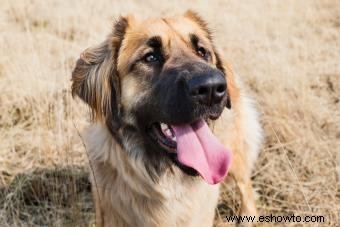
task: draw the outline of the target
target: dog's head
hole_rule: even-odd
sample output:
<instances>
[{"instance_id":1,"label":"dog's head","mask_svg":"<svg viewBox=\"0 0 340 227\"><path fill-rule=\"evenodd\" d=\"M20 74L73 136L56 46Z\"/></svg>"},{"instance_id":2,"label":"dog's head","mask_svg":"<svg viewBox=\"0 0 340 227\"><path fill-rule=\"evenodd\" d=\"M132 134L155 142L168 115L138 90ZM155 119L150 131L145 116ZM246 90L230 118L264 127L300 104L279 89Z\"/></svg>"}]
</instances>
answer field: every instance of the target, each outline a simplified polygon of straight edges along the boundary
<instances>
[{"instance_id":1,"label":"dog's head","mask_svg":"<svg viewBox=\"0 0 340 227\"><path fill-rule=\"evenodd\" d=\"M160 162L165 157L178 165L184 172L194 175L198 172L204 177L209 174L209 168L218 162L214 159L220 159L227 164L218 167L220 172L225 172L230 158L225 155L213 137L206 122L218 119L225 108L231 108L233 98L230 96L232 87L232 75L228 67L224 65L212 42L212 36L205 22L195 13L189 11L183 15L175 18L164 18L150 19L140 22L132 17L124 17L119 19L108 39L98 46L84 51L77 63L72 76L72 93L77 95L89 105L93 111L95 120L105 122L113 136L118 140L122 139L124 131L140 138L149 158ZM209 156L206 151L206 145L218 150L215 156L206 158L202 163L201 156ZM210 182L217 182L220 176L210 176ZM183 150L202 150L189 154ZM201 140L210 140L205 142Z\"/></svg>"}]
</instances>

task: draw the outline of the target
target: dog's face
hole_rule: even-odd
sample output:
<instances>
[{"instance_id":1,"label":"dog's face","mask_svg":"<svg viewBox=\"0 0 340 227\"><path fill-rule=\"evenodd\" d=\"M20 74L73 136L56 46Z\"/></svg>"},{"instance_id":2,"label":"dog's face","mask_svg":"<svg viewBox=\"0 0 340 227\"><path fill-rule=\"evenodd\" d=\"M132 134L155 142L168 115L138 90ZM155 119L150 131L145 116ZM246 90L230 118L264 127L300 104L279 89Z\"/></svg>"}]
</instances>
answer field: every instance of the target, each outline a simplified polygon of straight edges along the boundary
<instances>
[{"instance_id":1,"label":"dog's face","mask_svg":"<svg viewBox=\"0 0 340 227\"><path fill-rule=\"evenodd\" d=\"M194 125L198 122L217 120L225 108L231 108L231 104L227 72L212 43L211 35L204 21L194 13L189 11L182 16L174 18L164 18L150 19L140 22L132 17L122 18L116 23L113 33L106 42L95 48L87 50L78 61L73 74L73 84L72 91L83 99L92 109L97 120L103 120L114 136L119 136L117 132L122 128L129 129L140 136L146 149L151 156L158 157L168 156L186 172L192 174L197 172L179 163L176 157L177 142L176 131L181 131L180 125Z\"/></svg>"}]
</instances>

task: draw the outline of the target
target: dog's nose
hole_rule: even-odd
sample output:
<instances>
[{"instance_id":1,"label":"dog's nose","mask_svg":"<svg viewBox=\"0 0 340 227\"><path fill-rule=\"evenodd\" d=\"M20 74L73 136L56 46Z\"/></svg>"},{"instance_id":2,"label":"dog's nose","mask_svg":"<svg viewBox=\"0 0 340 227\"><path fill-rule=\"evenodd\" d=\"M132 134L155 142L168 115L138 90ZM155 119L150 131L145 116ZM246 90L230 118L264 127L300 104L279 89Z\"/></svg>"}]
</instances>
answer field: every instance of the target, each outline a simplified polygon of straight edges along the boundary
<instances>
[{"instance_id":1,"label":"dog's nose","mask_svg":"<svg viewBox=\"0 0 340 227\"><path fill-rule=\"evenodd\" d=\"M219 104L222 100L223 98L226 94L226 82L224 77L219 73L215 73L211 74L208 74L195 76L191 79L188 81L189 91L192 98L202 104L206 105L211 106L215 104Z\"/></svg>"}]
</instances>

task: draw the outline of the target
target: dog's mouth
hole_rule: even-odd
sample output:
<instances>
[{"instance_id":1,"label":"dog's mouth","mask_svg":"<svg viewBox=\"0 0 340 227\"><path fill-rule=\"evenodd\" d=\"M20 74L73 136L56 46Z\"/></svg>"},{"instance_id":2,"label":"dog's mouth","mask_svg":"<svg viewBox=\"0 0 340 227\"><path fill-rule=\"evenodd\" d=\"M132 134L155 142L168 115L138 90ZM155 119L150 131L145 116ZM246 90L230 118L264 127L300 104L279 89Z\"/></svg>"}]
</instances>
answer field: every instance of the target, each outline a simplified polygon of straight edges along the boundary
<instances>
[{"instance_id":1,"label":"dog's mouth","mask_svg":"<svg viewBox=\"0 0 340 227\"><path fill-rule=\"evenodd\" d=\"M208 184L216 184L223 180L227 173L230 166L230 163L232 156L231 152L223 146L213 134L208 125L204 119L200 119L195 122L186 124L172 125L161 122L154 123L149 127L148 134L154 142L157 145L165 150L169 156L174 157L175 160L180 166L183 171L192 175L196 175L193 173L198 173Z\"/></svg>"},{"instance_id":2,"label":"dog's mouth","mask_svg":"<svg viewBox=\"0 0 340 227\"><path fill-rule=\"evenodd\" d=\"M155 142L160 146L166 150L168 152L172 153L176 153L177 144L175 132L171 126L165 123L160 122L156 122L156 123L151 124L149 132L149 134L153 140Z\"/></svg>"}]
</instances>

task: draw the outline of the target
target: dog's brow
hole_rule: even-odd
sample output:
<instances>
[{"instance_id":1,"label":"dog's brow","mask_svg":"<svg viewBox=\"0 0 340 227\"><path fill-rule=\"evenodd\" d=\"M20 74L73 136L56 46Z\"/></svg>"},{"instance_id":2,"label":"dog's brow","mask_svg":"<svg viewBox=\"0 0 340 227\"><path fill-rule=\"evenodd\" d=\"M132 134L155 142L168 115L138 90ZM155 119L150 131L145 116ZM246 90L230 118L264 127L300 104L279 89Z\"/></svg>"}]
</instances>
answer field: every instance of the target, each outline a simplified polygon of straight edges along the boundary
<instances>
[{"instance_id":1,"label":"dog's brow","mask_svg":"<svg viewBox=\"0 0 340 227\"><path fill-rule=\"evenodd\" d=\"M150 38L146 43L149 47L154 48L158 48L162 47L162 40L160 36L154 36Z\"/></svg>"},{"instance_id":2,"label":"dog's brow","mask_svg":"<svg viewBox=\"0 0 340 227\"><path fill-rule=\"evenodd\" d=\"M199 41L199 39L197 35L190 33L189 35L191 43L192 43L196 48Z\"/></svg>"}]
</instances>

